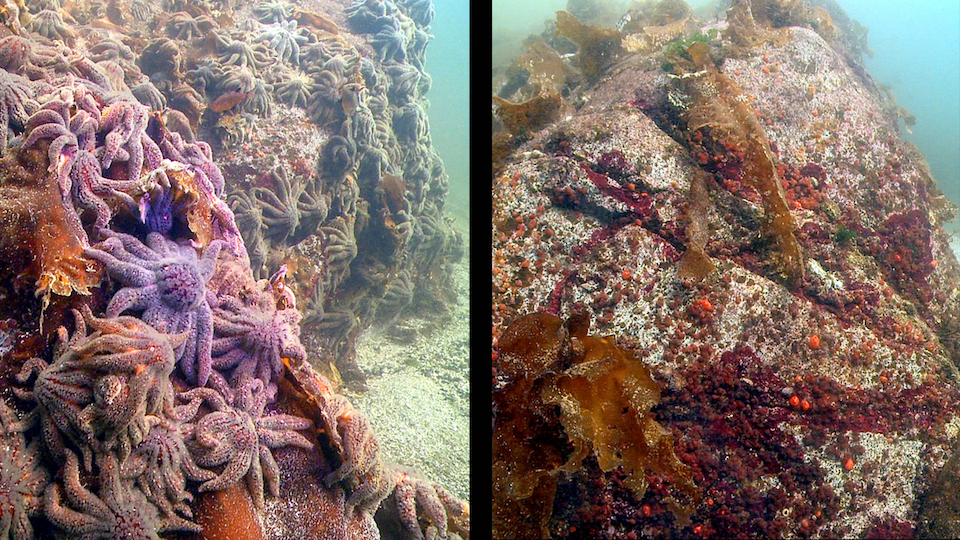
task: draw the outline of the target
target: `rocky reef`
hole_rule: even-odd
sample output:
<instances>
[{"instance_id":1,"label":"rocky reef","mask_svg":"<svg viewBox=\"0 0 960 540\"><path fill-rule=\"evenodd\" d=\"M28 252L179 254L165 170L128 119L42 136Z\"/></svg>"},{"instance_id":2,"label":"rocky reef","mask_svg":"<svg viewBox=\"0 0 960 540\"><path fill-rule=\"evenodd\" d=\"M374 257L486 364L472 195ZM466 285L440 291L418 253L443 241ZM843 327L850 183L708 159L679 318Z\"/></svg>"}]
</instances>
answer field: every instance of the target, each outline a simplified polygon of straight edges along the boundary
<instances>
[{"instance_id":1,"label":"rocky reef","mask_svg":"<svg viewBox=\"0 0 960 540\"><path fill-rule=\"evenodd\" d=\"M958 438L960 267L941 226L955 217L957 209L939 190L918 150L899 136L904 113L862 68L866 32L831 3L736 0L715 20L700 20L679 0L636 3L612 30L589 20L592 2L569 2L586 21L563 12L511 67L494 72L492 373L495 473L494 532L504 537L554 538L727 537L949 537L960 531L956 508ZM599 432L608 424L632 431L639 425L656 426L673 439L657 461L627 445L613 457ZM594 393L575 382L581 377L607 389ZM546 450L523 458L530 445ZM646 371L655 385L642 384Z\"/></svg>"},{"instance_id":2,"label":"rocky reef","mask_svg":"<svg viewBox=\"0 0 960 540\"><path fill-rule=\"evenodd\" d=\"M0 7L0 257L0 385L4 389L0 415L5 443L0 451L0 537L21 540L56 538L108 539L469 538L469 504L422 472L386 461L369 419L340 392L342 383L364 385L352 357L358 332L375 324L390 327L414 306L442 311L452 264L462 255L461 242L442 210L447 178L433 145L422 101L430 83L424 67L432 2L256 3L163 1L58 2L9 0Z\"/></svg>"}]
</instances>

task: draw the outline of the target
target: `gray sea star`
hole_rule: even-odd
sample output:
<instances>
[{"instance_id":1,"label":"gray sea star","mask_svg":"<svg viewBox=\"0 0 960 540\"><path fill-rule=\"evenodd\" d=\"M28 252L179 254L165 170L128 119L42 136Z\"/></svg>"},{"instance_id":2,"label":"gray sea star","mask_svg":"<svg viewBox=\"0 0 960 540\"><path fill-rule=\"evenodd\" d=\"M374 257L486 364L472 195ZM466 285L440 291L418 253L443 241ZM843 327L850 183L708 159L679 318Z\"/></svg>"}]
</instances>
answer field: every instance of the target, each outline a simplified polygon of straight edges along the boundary
<instances>
[{"instance_id":1,"label":"gray sea star","mask_svg":"<svg viewBox=\"0 0 960 540\"><path fill-rule=\"evenodd\" d=\"M261 23L276 23L283 22L290 19L294 13L294 6L283 0L271 0L262 2L255 6L253 12Z\"/></svg>"},{"instance_id":2,"label":"gray sea star","mask_svg":"<svg viewBox=\"0 0 960 540\"><path fill-rule=\"evenodd\" d=\"M141 175L145 158L149 158L148 166L151 170L159 167L163 155L156 143L145 133L149 112L145 106L133 101L117 101L104 109L101 114L102 120L101 133L105 133L100 165L106 170L119 155L121 148L127 157L127 179L136 181Z\"/></svg>"},{"instance_id":3,"label":"gray sea star","mask_svg":"<svg viewBox=\"0 0 960 540\"><path fill-rule=\"evenodd\" d=\"M408 43L408 38L397 19L389 19L389 23L382 26L380 30L371 38L370 43L377 51L380 57L383 62L391 61L406 62L406 50Z\"/></svg>"},{"instance_id":4,"label":"gray sea star","mask_svg":"<svg viewBox=\"0 0 960 540\"><path fill-rule=\"evenodd\" d=\"M205 386L211 371L212 316L206 284L214 272L218 255L225 244L223 240L212 240L199 258L195 248L188 244L180 244L156 232L148 234L146 246L132 235L117 233L84 253L104 264L108 273L123 285L107 305L107 316L116 316L128 310L141 311L142 320L165 333L177 334L185 331L188 335L184 348L177 350L177 360L181 370L191 383Z\"/></svg>"},{"instance_id":5,"label":"gray sea star","mask_svg":"<svg viewBox=\"0 0 960 540\"><path fill-rule=\"evenodd\" d=\"M278 165L271 173L271 177L275 190L259 187L254 188L254 194L260 203L263 212L264 230L264 237L276 244L280 244L286 241L297 229L300 219L300 213L298 207L298 202L305 185L299 180L290 178L285 167Z\"/></svg>"},{"instance_id":6,"label":"gray sea star","mask_svg":"<svg viewBox=\"0 0 960 540\"><path fill-rule=\"evenodd\" d=\"M142 82L133 86L130 90L139 102L153 111L160 111L166 108L166 97L147 79Z\"/></svg>"},{"instance_id":7,"label":"gray sea star","mask_svg":"<svg viewBox=\"0 0 960 540\"><path fill-rule=\"evenodd\" d=\"M0 155L5 154L8 138L8 133L12 128L15 133L22 133L29 117L40 107L33 97L33 93L29 86L29 81L22 76L0 69Z\"/></svg>"},{"instance_id":8,"label":"gray sea star","mask_svg":"<svg viewBox=\"0 0 960 540\"><path fill-rule=\"evenodd\" d=\"M236 222L244 241L250 261L251 267L256 278L260 277L267 258L268 245L263 235L264 224L262 210L255 197L243 190L238 190L229 195L230 206L235 216Z\"/></svg>"},{"instance_id":9,"label":"gray sea star","mask_svg":"<svg viewBox=\"0 0 960 540\"><path fill-rule=\"evenodd\" d=\"M202 16L195 18L185 11L181 11L172 15L166 25L168 36L173 39L182 40L189 40L203 36L207 32L219 26L214 20L207 16Z\"/></svg>"},{"instance_id":10,"label":"gray sea star","mask_svg":"<svg viewBox=\"0 0 960 540\"><path fill-rule=\"evenodd\" d=\"M133 0L130 6L131 15L138 21L146 21L150 19L153 13L152 4L145 0Z\"/></svg>"},{"instance_id":11,"label":"gray sea star","mask_svg":"<svg viewBox=\"0 0 960 540\"><path fill-rule=\"evenodd\" d=\"M297 28L297 21L291 20L268 25L266 29L255 39L259 41L265 40L269 42L269 47L275 50L280 60L284 62L288 62L294 65L299 65L300 61L300 46L306 44L309 40L309 36L303 33L307 30Z\"/></svg>"},{"instance_id":12,"label":"gray sea star","mask_svg":"<svg viewBox=\"0 0 960 540\"><path fill-rule=\"evenodd\" d=\"M408 16L419 26L427 27L431 24L435 16L433 0L401 0L400 6L403 6Z\"/></svg>"},{"instance_id":13,"label":"gray sea star","mask_svg":"<svg viewBox=\"0 0 960 540\"><path fill-rule=\"evenodd\" d=\"M243 111L255 114L262 118L270 117L273 113L273 85L266 82L258 77L254 82L254 86L246 100L240 105Z\"/></svg>"},{"instance_id":14,"label":"gray sea star","mask_svg":"<svg viewBox=\"0 0 960 540\"><path fill-rule=\"evenodd\" d=\"M39 371L31 391L18 390L19 397L37 402L41 428L47 448L61 460L68 452L66 441L80 450L87 468L91 468L92 454L114 451L124 458L147 432L146 417L160 413L170 393L169 377L174 365L173 347L182 343L181 337L171 339L134 317L96 318L85 306L82 314L75 312L77 329L69 340L64 329L60 330L60 342L55 360L51 365L38 358L26 362L17 377L18 382L25 383ZM87 324L94 332L87 336Z\"/></svg>"},{"instance_id":15,"label":"gray sea star","mask_svg":"<svg viewBox=\"0 0 960 540\"><path fill-rule=\"evenodd\" d=\"M57 11L45 9L34 15L30 22L27 26L29 30L36 32L42 36L52 40L61 40L71 45L76 36L76 32L69 27L64 21L62 15Z\"/></svg>"},{"instance_id":16,"label":"gray sea star","mask_svg":"<svg viewBox=\"0 0 960 540\"><path fill-rule=\"evenodd\" d=\"M383 68L388 76L387 93L391 104L400 107L415 101L418 99L418 87L422 76L420 71L410 64L397 62L384 63Z\"/></svg>"},{"instance_id":17,"label":"gray sea star","mask_svg":"<svg viewBox=\"0 0 960 540\"><path fill-rule=\"evenodd\" d=\"M237 39L233 39L228 36L224 37L218 35L217 44L217 51L219 60L222 64L248 68L255 75L259 74L259 70L267 66L270 62L268 50L262 43L256 43L252 44L242 40Z\"/></svg>"},{"instance_id":18,"label":"gray sea star","mask_svg":"<svg viewBox=\"0 0 960 540\"><path fill-rule=\"evenodd\" d=\"M398 472L395 488L390 498L403 527L410 537L418 540L448 537L448 521L452 521L458 533L469 532L469 504L459 499L439 485L425 478L411 469L395 465L391 467ZM426 520L426 525L421 525L421 519Z\"/></svg>"},{"instance_id":19,"label":"gray sea star","mask_svg":"<svg viewBox=\"0 0 960 540\"><path fill-rule=\"evenodd\" d=\"M295 72L281 78L281 80L274 84L278 98L281 102L286 103L291 106L298 106L306 108L311 94L315 91L316 85L311 77L301 72Z\"/></svg>"},{"instance_id":20,"label":"gray sea star","mask_svg":"<svg viewBox=\"0 0 960 540\"><path fill-rule=\"evenodd\" d=\"M218 60L211 58L204 58L197 63L192 69L188 70L185 74L187 80L197 91L206 93L208 89L212 92L217 87L218 83L224 76L224 70L222 65Z\"/></svg>"},{"instance_id":21,"label":"gray sea star","mask_svg":"<svg viewBox=\"0 0 960 540\"><path fill-rule=\"evenodd\" d=\"M346 8L347 19L351 26L356 31L366 33L376 33L384 26L391 23L389 21L393 19L397 10L396 4L389 0L355 0L350 6Z\"/></svg>"}]
</instances>

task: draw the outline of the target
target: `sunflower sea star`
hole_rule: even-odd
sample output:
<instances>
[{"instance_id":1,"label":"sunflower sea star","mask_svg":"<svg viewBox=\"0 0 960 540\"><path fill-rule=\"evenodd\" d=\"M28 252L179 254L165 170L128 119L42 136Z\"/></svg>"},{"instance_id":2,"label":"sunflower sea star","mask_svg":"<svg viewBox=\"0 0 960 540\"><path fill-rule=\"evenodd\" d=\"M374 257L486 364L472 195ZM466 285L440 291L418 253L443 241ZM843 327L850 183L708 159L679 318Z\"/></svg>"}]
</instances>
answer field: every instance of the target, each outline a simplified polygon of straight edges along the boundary
<instances>
[{"instance_id":1,"label":"sunflower sea star","mask_svg":"<svg viewBox=\"0 0 960 540\"><path fill-rule=\"evenodd\" d=\"M173 334L187 332L188 336L185 346L177 352L178 365L189 381L198 385L205 385L211 373L212 314L205 285L213 274L218 256L226 242L214 239L199 257L195 248L188 244L181 244L155 232L148 234L146 244L128 234L114 233L95 248L88 248L86 254L104 264L108 273L123 285L107 306L107 316L114 317L128 310L141 311L141 318L161 331Z\"/></svg>"},{"instance_id":2,"label":"sunflower sea star","mask_svg":"<svg viewBox=\"0 0 960 540\"><path fill-rule=\"evenodd\" d=\"M109 453L98 454L99 478L99 494L94 494L81 484L77 456L68 450L63 471L63 485L51 484L46 490L44 498L44 511L47 518L56 526L67 533L78 535L84 540L159 540L158 533L171 531L200 532L200 526L179 518L160 518L157 510L136 487L126 487L121 482L116 457ZM68 505L62 504L61 491L66 495Z\"/></svg>"},{"instance_id":3,"label":"sunflower sea star","mask_svg":"<svg viewBox=\"0 0 960 540\"><path fill-rule=\"evenodd\" d=\"M224 466L222 472L215 478L200 485L199 491L220 490L244 478L257 508L263 509L264 483L272 496L279 496L279 468L270 450L291 445L306 449L312 449L314 444L295 431L309 428L312 424L309 419L283 414L263 415L266 399L263 383L258 379L250 379L237 391L237 408L230 406L218 391L208 388L196 388L183 395L186 400L201 397L213 410L196 421L192 437L187 443L196 463L205 468Z\"/></svg>"},{"instance_id":4,"label":"sunflower sea star","mask_svg":"<svg viewBox=\"0 0 960 540\"><path fill-rule=\"evenodd\" d=\"M15 411L4 402L0 400L0 422L2 426L3 442L0 442L0 538L15 540L29 540L35 537L30 517L39 513L41 509L43 492L49 480L47 472L41 463L40 456L39 441L35 440L28 444L20 430L20 422Z\"/></svg>"}]
</instances>

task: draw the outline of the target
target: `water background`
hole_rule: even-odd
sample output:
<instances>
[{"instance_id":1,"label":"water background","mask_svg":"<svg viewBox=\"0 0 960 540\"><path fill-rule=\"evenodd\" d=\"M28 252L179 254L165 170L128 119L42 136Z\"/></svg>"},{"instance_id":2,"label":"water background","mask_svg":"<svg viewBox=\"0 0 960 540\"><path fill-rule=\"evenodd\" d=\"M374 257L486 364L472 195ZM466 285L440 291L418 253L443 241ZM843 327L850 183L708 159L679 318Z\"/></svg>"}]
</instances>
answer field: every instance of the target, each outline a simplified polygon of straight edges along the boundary
<instances>
[{"instance_id":1,"label":"water background","mask_svg":"<svg viewBox=\"0 0 960 540\"><path fill-rule=\"evenodd\" d=\"M445 207L457 218L457 227L466 226L468 217L469 161L469 2L461 0L433 0L436 16L429 31L435 36L427 47L426 70L432 77L432 87L427 96L430 106L427 112L430 120L432 142L442 158L449 178L449 191Z\"/></svg>"}]
</instances>

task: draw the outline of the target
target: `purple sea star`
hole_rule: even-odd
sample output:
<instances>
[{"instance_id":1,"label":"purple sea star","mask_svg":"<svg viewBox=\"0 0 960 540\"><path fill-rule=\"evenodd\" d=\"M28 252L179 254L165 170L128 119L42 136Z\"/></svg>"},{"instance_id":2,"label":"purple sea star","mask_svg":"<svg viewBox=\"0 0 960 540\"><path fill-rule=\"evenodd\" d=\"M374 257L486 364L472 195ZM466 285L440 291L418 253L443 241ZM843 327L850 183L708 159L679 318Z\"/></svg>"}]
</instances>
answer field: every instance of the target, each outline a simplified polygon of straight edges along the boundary
<instances>
[{"instance_id":1,"label":"purple sea star","mask_svg":"<svg viewBox=\"0 0 960 540\"><path fill-rule=\"evenodd\" d=\"M212 240L199 258L196 248L170 240L158 233L154 232L147 235L146 245L133 236L122 233L114 233L95 248L89 248L84 252L90 257L103 263L108 273L124 286L116 293L107 306L107 316L114 317L128 310L141 311L141 319L162 332L177 334L184 332L188 334L185 346L177 351L177 360L181 370L190 382L202 386L206 384L212 369L211 349L213 330L209 297L213 295L206 290L206 284L214 272L218 255L225 244L223 240Z\"/></svg>"},{"instance_id":2,"label":"purple sea star","mask_svg":"<svg viewBox=\"0 0 960 540\"><path fill-rule=\"evenodd\" d=\"M258 283L262 289L244 301L232 296L222 298L219 306L213 311L215 337L212 349L214 367L219 370L233 369L232 378L235 382L251 376L258 378L269 387L283 371L283 357L306 361L306 352L298 339L300 314L294 307L279 308L277 297L266 279Z\"/></svg>"},{"instance_id":3,"label":"purple sea star","mask_svg":"<svg viewBox=\"0 0 960 540\"><path fill-rule=\"evenodd\" d=\"M19 130L25 126L30 115L36 111L39 105L33 98L33 93L28 85L29 81L21 76L0 69L0 154L5 153L8 140L8 131L12 128Z\"/></svg>"},{"instance_id":4,"label":"purple sea star","mask_svg":"<svg viewBox=\"0 0 960 540\"><path fill-rule=\"evenodd\" d=\"M244 478L256 507L262 510L264 502L264 483L272 496L279 496L279 469L271 450L287 446L295 446L306 449L312 449L314 444L295 431L311 428L312 424L309 419L285 414L263 415L268 396L261 380L248 378L236 392L235 406L230 406L220 393L210 388L198 388L188 391L183 397L190 400L200 396L214 411L204 415L196 422L192 437L187 442L197 464L206 468L223 466L222 472L215 478L206 482L199 487L200 492L223 489Z\"/></svg>"},{"instance_id":5,"label":"purple sea star","mask_svg":"<svg viewBox=\"0 0 960 540\"><path fill-rule=\"evenodd\" d=\"M101 153L101 164L104 170L109 169L114 160L119 157L127 159L127 180L137 180L140 176L143 167L145 152L152 157L149 164L151 169L159 167L162 156L159 148L145 133L148 120L148 111L146 107L135 101L118 101L105 108L102 112L102 120L101 133L105 133L103 147L97 150Z\"/></svg>"}]
</instances>

